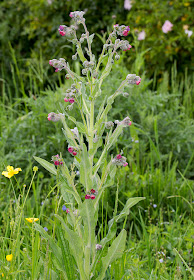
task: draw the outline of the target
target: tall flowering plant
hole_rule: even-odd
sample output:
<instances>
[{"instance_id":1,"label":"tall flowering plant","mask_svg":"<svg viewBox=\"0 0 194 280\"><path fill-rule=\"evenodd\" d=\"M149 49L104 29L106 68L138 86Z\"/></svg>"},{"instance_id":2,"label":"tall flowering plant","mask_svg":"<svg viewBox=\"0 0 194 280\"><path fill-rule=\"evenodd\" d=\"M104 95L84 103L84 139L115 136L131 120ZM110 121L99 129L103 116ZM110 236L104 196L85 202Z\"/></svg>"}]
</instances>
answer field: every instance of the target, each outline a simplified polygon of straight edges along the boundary
<instances>
[{"instance_id":1,"label":"tall flowering plant","mask_svg":"<svg viewBox=\"0 0 194 280\"><path fill-rule=\"evenodd\" d=\"M71 70L67 61L63 58L50 60L49 62L56 72L65 70L67 79L72 79L73 82L71 86L66 92L64 98L64 107L61 112L56 113L52 112L48 114L48 121L55 122L61 121L63 124L63 130L68 146L68 152L72 155L73 165L77 169L77 173L69 170L64 159L59 154L52 157L53 164L43 159L36 157L34 158L45 168L57 177L60 187L62 196L66 204L70 208L65 208L67 217L64 220L60 215L55 215L60 224L60 236L55 238L50 236L40 225L35 224L35 228L41 233L43 237L49 241L50 247L56 259L56 265L63 275L64 279L104 279L107 269L112 262L123 255L127 234L124 228L116 237L117 229L117 222L121 219L129 214L129 209L144 198L132 198L128 199L122 211L117 215L116 210L112 218L108 223L108 231L106 236L102 240L98 240L96 233L96 227L98 220L99 203L105 189L113 185L117 166L121 166L123 168L128 165L126 158L121 151L118 155L112 155L108 163L108 153L110 149L116 142L123 129L131 126L132 122L127 115L123 120L108 121L107 116L112 107L112 105L118 95L129 96L124 91L125 87L138 86L142 79L134 74L129 74L116 91L110 97L105 98L98 111L97 115L94 114L96 101L101 94L101 87L104 80L110 73L114 61L119 60L119 50L126 51L130 50L131 46L127 40L122 39L128 35L130 29L128 26L115 24L103 48L102 52L97 62L91 48L94 34L89 34L85 23L84 12L80 11L76 11L69 14L73 22L72 26L60 25L58 30L60 35L73 43L76 47L76 52L72 57L73 60L79 58L83 66L82 73L82 77ZM73 258L77 275L71 275L64 257L66 247L69 247L69 253ZM78 122L74 117L70 116L69 112L73 107L77 105L83 122ZM84 33L78 39L76 31L79 25L83 25ZM102 149L101 155L94 164L94 158L98 148ZM77 180L81 183L83 192L80 194L76 187ZM72 129L68 126L66 120L71 120L76 126ZM100 69L102 63L105 58L109 58L104 69ZM104 144L102 138L105 131L107 134ZM106 245L114 239L110 247ZM60 247L61 233L63 237ZM86 41L87 47L83 47ZM77 174L79 174L79 181L77 178Z\"/></svg>"}]
</instances>

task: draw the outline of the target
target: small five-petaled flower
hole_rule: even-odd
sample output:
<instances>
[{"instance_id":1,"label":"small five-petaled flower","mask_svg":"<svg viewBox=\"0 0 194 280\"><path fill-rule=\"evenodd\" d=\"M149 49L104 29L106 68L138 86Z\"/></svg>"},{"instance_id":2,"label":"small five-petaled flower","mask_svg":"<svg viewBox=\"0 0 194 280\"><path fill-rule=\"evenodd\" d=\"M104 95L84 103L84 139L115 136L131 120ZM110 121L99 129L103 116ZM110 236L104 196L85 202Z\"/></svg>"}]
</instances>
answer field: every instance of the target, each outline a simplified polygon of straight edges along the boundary
<instances>
[{"instance_id":1,"label":"small five-petaled flower","mask_svg":"<svg viewBox=\"0 0 194 280\"><path fill-rule=\"evenodd\" d=\"M7 171L3 171L2 174L3 175L8 178L10 178L16 174L20 173L18 172L23 170L20 168L16 168L15 170L13 166L7 166Z\"/></svg>"}]
</instances>

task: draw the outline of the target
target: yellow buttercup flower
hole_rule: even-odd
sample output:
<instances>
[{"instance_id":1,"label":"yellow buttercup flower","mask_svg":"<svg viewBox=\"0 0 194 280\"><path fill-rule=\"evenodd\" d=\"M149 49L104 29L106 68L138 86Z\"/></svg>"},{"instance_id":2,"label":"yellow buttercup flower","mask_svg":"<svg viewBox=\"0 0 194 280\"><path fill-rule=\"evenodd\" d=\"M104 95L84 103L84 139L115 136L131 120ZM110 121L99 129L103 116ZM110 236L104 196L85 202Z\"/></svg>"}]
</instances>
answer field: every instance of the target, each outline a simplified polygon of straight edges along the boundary
<instances>
[{"instance_id":1,"label":"yellow buttercup flower","mask_svg":"<svg viewBox=\"0 0 194 280\"><path fill-rule=\"evenodd\" d=\"M7 171L3 171L2 174L3 175L8 178L10 178L16 174L20 173L18 172L23 170L20 168L16 168L15 170L13 166L7 166Z\"/></svg>"},{"instance_id":2,"label":"yellow buttercup flower","mask_svg":"<svg viewBox=\"0 0 194 280\"><path fill-rule=\"evenodd\" d=\"M11 254L6 256L6 260L10 262L12 261L13 255Z\"/></svg>"},{"instance_id":3,"label":"yellow buttercup flower","mask_svg":"<svg viewBox=\"0 0 194 280\"><path fill-rule=\"evenodd\" d=\"M4 277L4 273L0 274L3 276L1 277Z\"/></svg>"},{"instance_id":4,"label":"yellow buttercup flower","mask_svg":"<svg viewBox=\"0 0 194 280\"><path fill-rule=\"evenodd\" d=\"M32 223L33 222L39 221L39 218L25 218L28 222Z\"/></svg>"}]
</instances>

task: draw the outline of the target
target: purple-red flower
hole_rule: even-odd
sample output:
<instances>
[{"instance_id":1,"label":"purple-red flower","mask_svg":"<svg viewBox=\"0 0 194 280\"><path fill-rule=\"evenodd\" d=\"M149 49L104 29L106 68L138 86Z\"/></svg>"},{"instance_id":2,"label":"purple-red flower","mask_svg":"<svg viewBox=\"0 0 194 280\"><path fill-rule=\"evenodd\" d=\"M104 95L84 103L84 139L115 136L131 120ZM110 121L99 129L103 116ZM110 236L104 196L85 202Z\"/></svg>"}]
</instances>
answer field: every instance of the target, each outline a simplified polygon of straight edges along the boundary
<instances>
[{"instance_id":1,"label":"purple-red flower","mask_svg":"<svg viewBox=\"0 0 194 280\"><path fill-rule=\"evenodd\" d=\"M123 36L127 36L130 30L129 26L127 26L125 30L123 32Z\"/></svg>"},{"instance_id":2,"label":"purple-red flower","mask_svg":"<svg viewBox=\"0 0 194 280\"><path fill-rule=\"evenodd\" d=\"M90 195L88 194L86 194L85 197L85 199L90 199Z\"/></svg>"},{"instance_id":3,"label":"purple-red flower","mask_svg":"<svg viewBox=\"0 0 194 280\"><path fill-rule=\"evenodd\" d=\"M139 85L141 81L141 77L137 82L136 80L136 85Z\"/></svg>"}]
</instances>

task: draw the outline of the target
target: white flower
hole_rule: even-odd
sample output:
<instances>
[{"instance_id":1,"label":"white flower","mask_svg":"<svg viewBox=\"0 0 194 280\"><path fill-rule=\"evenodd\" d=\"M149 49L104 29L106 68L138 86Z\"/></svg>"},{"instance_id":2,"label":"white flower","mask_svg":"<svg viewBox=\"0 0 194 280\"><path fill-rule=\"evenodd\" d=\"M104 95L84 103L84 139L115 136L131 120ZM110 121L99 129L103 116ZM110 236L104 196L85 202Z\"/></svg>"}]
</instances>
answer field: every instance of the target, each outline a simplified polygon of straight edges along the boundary
<instances>
[{"instance_id":1,"label":"white flower","mask_svg":"<svg viewBox=\"0 0 194 280\"><path fill-rule=\"evenodd\" d=\"M138 40L144 40L146 36L146 34L144 30L138 34Z\"/></svg>"},{"instance_id":2,"label":"white flower","mask_svg":"<svg viewBox=\"0 0 194 280\"><path fill-rule=\"evenodd\" d=\"M185 32L185 34L189 35L187 36L190 37L193 33L193 31L186 29Z\"/></svg>"},{"instance_id":3,"label":"white flower","mask_svg":"<svg viewBox=\"0 0 194 280\"><path fill-rule=\"evenodd\" d=\"M132 8L131 1L129 0L125 0L124 3L124 9L129 10Z\"/></svg>"}]
</instances>

